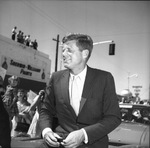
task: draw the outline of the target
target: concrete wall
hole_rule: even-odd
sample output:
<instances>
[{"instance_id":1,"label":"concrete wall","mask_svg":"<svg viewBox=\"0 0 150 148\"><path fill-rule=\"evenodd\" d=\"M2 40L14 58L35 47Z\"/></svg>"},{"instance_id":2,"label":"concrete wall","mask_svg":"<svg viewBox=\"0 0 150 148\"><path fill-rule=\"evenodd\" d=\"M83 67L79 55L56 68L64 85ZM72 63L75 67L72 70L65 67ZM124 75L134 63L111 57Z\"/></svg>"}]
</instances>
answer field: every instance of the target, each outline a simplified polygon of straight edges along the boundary
<instances>
[{"instance_id":1,"label":"concrete wall","mask_svg":"<svg viewBox=\"0 0 150 148\"><path fill-rule=\"evenodd\" d=\"M24 79L24 83L26 83L25 80L38 81L36 82L44 83L48 83L50 76L50 74L51 60L50 60L48 55L34 49L26 46L10 39L0 35L0 65L5 67L6 69L7 67L6 75L7 73L7 77L12 75L16 75L19 77ZM26 87L31 85L30 82L27 82L30 84L25 84L27 85ZM43 71L45 76L45 77L42 78L42 77ZM33 88L34 90L34 85Z\"/></svg>"}]
</instances>

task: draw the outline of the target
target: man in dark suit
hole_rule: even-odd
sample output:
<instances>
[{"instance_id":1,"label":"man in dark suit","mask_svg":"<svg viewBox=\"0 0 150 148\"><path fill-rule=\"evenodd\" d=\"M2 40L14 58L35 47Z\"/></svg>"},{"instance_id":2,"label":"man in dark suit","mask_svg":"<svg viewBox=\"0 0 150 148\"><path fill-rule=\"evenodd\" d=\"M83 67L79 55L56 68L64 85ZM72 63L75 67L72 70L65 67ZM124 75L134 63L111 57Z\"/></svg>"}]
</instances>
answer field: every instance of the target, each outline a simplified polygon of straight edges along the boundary
<instances>
[{"instance_id":1,"label":"man in dark suit","mask_svg":"<svg viewBox=\"0 0 150 148\"><path fill-rule=\"evenodd\" d=\"M90 36L82 34L70 34L64 37L62 41L62 52L64 64L65 70L53 73L47 88L47 93L42 107L40 113L40 124L44 141L40 147L54 147L77 148L108 148L108 134L113 130L121 123L120 112L117 98L115 90L115 86L113 76L108 72L96 69L91 68L87 66L87 62L91 54L93 47L93 42ZM53 120L56 116L58 120L58 126L53 130Z\"/></svg>"},{"instance_id":2,"label":"man in dark suit","mask_svg":"<svg viewBox=\"0 0 150 148\"><path fill-rule=\"evenodd\" d=\"M4 94L3 91L3 80L1 76L0 77L0 147L5 148L10 148L11 142L11 136L10 131L11 133L9 118L9 116L5 108L4 107L2 99L2 95Z\"/></svg>"}]
</instances>

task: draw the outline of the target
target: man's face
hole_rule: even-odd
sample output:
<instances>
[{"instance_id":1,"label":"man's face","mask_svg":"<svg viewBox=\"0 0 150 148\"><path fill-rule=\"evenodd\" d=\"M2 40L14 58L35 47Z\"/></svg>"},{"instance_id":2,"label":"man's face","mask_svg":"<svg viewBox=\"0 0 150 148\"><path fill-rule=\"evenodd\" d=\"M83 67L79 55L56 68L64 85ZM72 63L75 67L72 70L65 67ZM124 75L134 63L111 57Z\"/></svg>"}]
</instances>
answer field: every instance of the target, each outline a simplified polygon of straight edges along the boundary
<instances>
[{"instance_id":1,"label":"man's face","mask_svg":"<svg viewBox=\"0 0 150 148\"><path fill-rule=\"evenodd\" d=\"M72 70L77 68L81 68L79 67L84 64L85 61L84 60L82 52L84 51L80 51L78 47L76 45L76 41L74 40L70 41L69 41L63 44L62 51L64 66L65 68L72 69Z\"/></svg>"},{"instance_id":2,"label":"man's face","mask_svg":"<svg viewBox=\"0 0 150 148\"><path fill-rule=\"evenodd\" d=\"M12 80L11 83L12 88L13 87L17 86L18 82L17 80Z\"/></svg>"}]
</instances>

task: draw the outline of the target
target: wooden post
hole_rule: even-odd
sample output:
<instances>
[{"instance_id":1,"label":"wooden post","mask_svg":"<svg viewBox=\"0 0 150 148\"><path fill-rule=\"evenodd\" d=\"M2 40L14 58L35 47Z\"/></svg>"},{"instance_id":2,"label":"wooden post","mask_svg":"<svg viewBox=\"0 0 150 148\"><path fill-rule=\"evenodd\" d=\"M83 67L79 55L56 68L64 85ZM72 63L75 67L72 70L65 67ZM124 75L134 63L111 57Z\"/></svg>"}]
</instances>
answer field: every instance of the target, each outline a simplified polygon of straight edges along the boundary
<instances>
[{"instance_id":1,"label":"wooden post","mask_svg":"<svg viewBox=\"0 0 150 148\"><path fill-rule=\"evenodd\" d=\"M54 41L56 41L56 51L55 64L55 73L57 71L57 67L58 59L58 53L59 41L59 35L57 35L57 39L55 39L53 38Z\"/></svg>"}]
</instances>

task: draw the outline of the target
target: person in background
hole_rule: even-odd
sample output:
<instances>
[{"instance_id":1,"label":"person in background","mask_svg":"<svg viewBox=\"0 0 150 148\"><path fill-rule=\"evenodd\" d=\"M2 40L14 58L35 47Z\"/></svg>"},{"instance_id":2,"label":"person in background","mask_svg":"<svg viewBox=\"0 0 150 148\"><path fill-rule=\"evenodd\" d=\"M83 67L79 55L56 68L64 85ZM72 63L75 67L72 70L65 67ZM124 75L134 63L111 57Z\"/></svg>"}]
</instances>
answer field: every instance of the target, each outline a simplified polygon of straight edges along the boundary
<instances>
[{"instance_id":1,"label":"person in background","mask_svg":"<svg viewBox=\"0 0 150 148\"><path fill-rule=\"evenodd\" d=\"M27 134L31 136L32 137L41 137L41 131L39 125L39 114L41 107L42 102L43 104L43 100L44 98L45 92L44 90L40 90L38 95L34 98L34 100L29 109L29 111L35 111L35 114L34 115L28 131Z\"/></svg>"},{"instance_id":2,"label":"person in background","mask_svg":"<svg viewBox=\"0 0 150 148\"><path fill-rule=\"evenodd\" d=\"M10 121L12 120L13 116L17 114L18 113L17 104L16 105L17 100L17 96L18 86L20 82L20 78L14 75L9 78L8 79L8 86L6 87L6 91L3 98L4 105L9 115Z\"/></svg>"},{"instance_id":3,"label":"person in background","mask_svg":"<svg viewBox=\"0 0 150 148\"><path fill-rule=\"evenodd\" d=\"M81 34L69 34L62 39L62 51L63 59L65 70L59 71L52 74L45 96L43 104L40 111L40 127L42 131L42 134L44 141L39 147L42 148L59 147L59 146L67 148L108 148L108 134L118 126L121 122L121 115L119 107L118 100L116 93L114 79L111 73L105 71L92 68L87 65L90 56L93 48L93 41L89 35ZM53 128L53 120L56 116L58 120L58 124L56 128Z\"/></svg>"},{"instance_id":4,"label":"person in background","mask_svg":"<svg viewBox=\"0 0 150 148\"><path fill-rule=\"evenodd\" d=\"M138 109L134 109L132 113L132 122L136 122L141 123L143 122L143 118L140 110Z\"/></svg>"},{"instance_id":5,"label":"person in background","mask_svg":"<svg viewBox=\"0 0 150 148\"><path fill-rule=\"evenodd\" d=\"M20 37L20 43L24 44L24 32L21 32Z\"/></svg>"},{"instance_id":6,"label":"person in background","mask_svg":"<svg viewBox=\"0 0 150 148\"><path fill-rule=\"evenodd\" d=\"M36 38L33 43L33 47L36 51L37 50L38 44L36 40Z\"/></svg>"},{"instance_id":7,"label":"person in background","mask_svg":"<svg viewBox=\"0 0 150 148\"><path fill-rule=\"evenodd\" d=\"M26 93L24 89L18 89L17 98L17 103L16 101L18 112L18 113L13 116L12 121L12 128L11 135L12 137L16 137L17 135L17 133L18 135L20 131L17 131L17 124L21 122L21 123L25 123L29 125L30 125L30 124L32 120L32 113L28 113L26 112L29 108L30 107L30 103L27 100Z\"/></svg>"},{"instance_id":8,"label":"person in background","mask_svg":"<svg viewBox=\"0 0 150 148\"><path fill-rule=\"evenodd\" d=\"M31 42L30 35L27 35L25 39L25 45L28 46L29 46L30 42Z\"/></svg>"},{"instance_id":9,"label":"person in background","mask_svg":"<svg viewBox=\"0 0 150 148\"><path fill-rule=\"evenodd\" d=\"M10 122L8 112L6 110L3 103L2 98L4 94L3 89L3 79L0 75L0 147L5 148L10 148L11 146L11 138L10 131L11 133Z\"/></svg>"},{"instance_id":10,"label":"person in background","mask_svg":"<svg viewBox=\"0 0 150 148\"><path fill-rule=\"evenodd\" d=\"M19 89L18 91L17 98L18 96L17 102L18 112L18 116L17 114L18 120L19 122L23 120L24 121L29 124L31 123L32 117L32 112L31 115L29 111L28 111L30 107L31 104L28 102L25 90L23 89Z\"/></svg>"},{"instance_id":11,"label":"person in background","mask_svg":"<svg viewBox=\"0 0 150 148\"><path fill-rule=\"evenodd\" d=\"M15 42L16 34L17 34L16 31L17 27L15 26L12 30L12 37L11 35L12 40L14 40Z\"/></svg>"},{"instance_id":12,"label":"person in background","mask_svg":"<svg viewBox=\"0 0 150 148\"><path fill-rule=\"evenodd\" d=\"M43 91L42 89L39 93L39 95L37 95L34 99L32 103L29 103L28 100L26 91L23 89L19 89L18 92L17 96L18 96L17 102L18 114L14 116L13 120L12 121L13 125L12 134L10 134L14 137L17 136L18 132L17 133L16 127L18 122L26 123L30 126L28 127L30 128L34 116L36 112L36 107L38 111L40 105L41 99L43 95ZM27 134L31 135L30 132L27 131ZM29 130L31 129L27 129Z\"/></svg>"},{"instance_id":13,"label":"person in background","mask_svg":"<svg viewBox=\"0 0 150 148\"><path fill-rule=\"evenodd\" d=\"M33 48L33 41L30 40L29 47L32 48Z\"/></svg>"},{"instance_id":14,"label":"person in background","mask_svg":"<svg viewBox=\"0 0 150 148\"><path fill-rule=\"evenodd\" d=\"M22 31L20 29L19 32L17 34L17 42L21 43L21 37Z\"/></svg>"},{"instance_id":15,"label":"person in background","mask_svg":"<svg viewBox=\"0 0 150 148\"><path fill-rule=\"evenodd\" d=\"M25 34L23 37L23 42L24 40L23 44L26 45L26 40L25 42L26 36Z\"/></svg>"}]
</instances>

